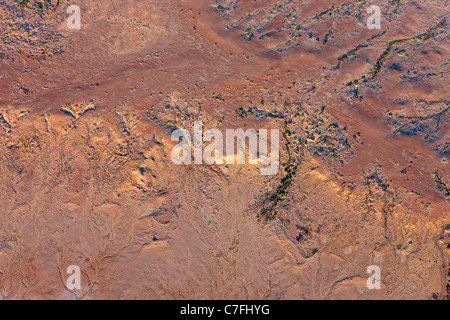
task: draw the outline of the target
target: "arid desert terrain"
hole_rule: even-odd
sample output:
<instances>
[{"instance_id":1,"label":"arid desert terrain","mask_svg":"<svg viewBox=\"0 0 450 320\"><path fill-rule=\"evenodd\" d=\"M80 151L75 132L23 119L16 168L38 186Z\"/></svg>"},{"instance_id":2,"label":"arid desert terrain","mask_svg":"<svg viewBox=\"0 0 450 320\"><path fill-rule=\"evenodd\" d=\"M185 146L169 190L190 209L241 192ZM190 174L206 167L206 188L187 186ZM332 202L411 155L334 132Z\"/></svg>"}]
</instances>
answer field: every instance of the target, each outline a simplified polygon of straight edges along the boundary
<instances>
[{"instance_id":1,"label":"arid desert terrain","mask_svg":"<svg viewBox=\"0 0 450 320\"><path fill-rule=\"evenodd\" d=\"M101 0L0 0L0 299L436 299L450 299L450 93L450 0ZM190 130L201 120L205 129L279 129L279 169L275 175L261 175L261 164L175 164L170 157L176 142L170 138L174 129ZM377 5L381 12L380 28L369 28L367 7ZM368 288L368 266L378 266L381 271L379 289ZM69 265L81 268L80 289L67 285ZM69 28L71 4L80 7L80 28Z\"/></svg>"}]
</instances>

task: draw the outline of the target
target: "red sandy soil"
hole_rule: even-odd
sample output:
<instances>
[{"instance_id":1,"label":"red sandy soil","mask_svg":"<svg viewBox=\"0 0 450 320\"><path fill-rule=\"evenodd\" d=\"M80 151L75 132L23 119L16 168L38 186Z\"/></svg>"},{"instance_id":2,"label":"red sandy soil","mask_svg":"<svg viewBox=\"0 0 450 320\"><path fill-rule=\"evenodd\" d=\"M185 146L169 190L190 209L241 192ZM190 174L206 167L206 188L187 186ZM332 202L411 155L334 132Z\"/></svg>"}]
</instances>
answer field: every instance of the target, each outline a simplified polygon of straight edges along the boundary
<instances>
[{"instance_id":1,"label":"red sandy soil","mask_svg":"<svg viewBox=\"0 0 450 320\"><path fill-rule=\"evenodd\" d=\"M0 0L0 298L9 299L448 299L450 227L449 21L450 4L444 1L406 0L377 1L382 13L381 29L366 28L368 1L184 0L125 1L121 0L76 1L81 10L81 30L69 30L66 26L68 1ZM173 165L171 131L176 128L192 129L194 121L202 121L206 128L280 129L280 170L275 176L262 176L256 165ZM79 265L82 271L80 291L66 287L68 265ZM381 267L381 290L369 290L366 285L368 265Z\"/></svg>"}]
</instances>

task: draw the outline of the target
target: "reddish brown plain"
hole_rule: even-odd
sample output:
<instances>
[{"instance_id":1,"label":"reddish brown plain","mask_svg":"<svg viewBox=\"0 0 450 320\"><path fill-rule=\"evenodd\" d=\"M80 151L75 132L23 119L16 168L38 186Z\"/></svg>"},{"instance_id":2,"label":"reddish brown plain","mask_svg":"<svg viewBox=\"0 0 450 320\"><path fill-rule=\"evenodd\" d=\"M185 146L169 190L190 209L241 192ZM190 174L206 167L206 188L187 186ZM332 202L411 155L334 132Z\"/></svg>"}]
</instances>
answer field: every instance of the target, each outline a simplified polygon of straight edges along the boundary
<instances>
[{"instance_id":1,"label":"reddish brown plain","mask_svg":"<svg viewBox=\"0 0 450 320\"><path fill-rule=\"evenodd\" d=\"M376 1L381 10L381 29L366 28L368 1L221 0L71 1L0 0L0 298L6 299L448 299L450 228L449 21L450 5L447 1L403 0ZM280 170L274 176L261 176L258 165L173 165L171 158L173 128L192 129L194 121L203 121L205 129L264 128L280 130ZM66 8L73 3L81 8L81 29L68 29ZM378 291L367 288L367 266L380 266L382 286ZM81 290L71 290L66 284L70 264L81 267Z\"/></svg>"}]
</instances>

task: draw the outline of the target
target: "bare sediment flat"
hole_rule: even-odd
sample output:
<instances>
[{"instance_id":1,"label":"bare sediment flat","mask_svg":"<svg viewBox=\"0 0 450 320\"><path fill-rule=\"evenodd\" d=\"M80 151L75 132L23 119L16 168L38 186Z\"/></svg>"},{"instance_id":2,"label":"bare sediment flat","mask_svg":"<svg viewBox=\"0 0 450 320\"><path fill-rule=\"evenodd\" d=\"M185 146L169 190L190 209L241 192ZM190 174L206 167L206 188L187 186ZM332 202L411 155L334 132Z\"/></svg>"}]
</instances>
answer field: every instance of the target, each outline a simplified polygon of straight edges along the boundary
<instances>
[{"instance_id":1,"label":"bare sediment flat","mask_svg":"<svg viewBox=\"0 0 450 320\"><path fill-rule=\"evenodd\" d=\"M377 0L381 15L380 29L367 27L369 1L219 0L79 1L81 28L69 28L67 8L76 4L66 0L0 0L0 299L449 299L450 285L450 138L449 109L450 5L448 1ZM192 130L196 122L202 122L204 129L279 129L279 171L273 175L261 175L260 165L176 164L170 159L175 142L170 138L174 129ZM69 287L67 268L74 265L81 269L80 289ZM380 267L380 289L368 287L368 266Z\"/></svg>"}]
</instances>

